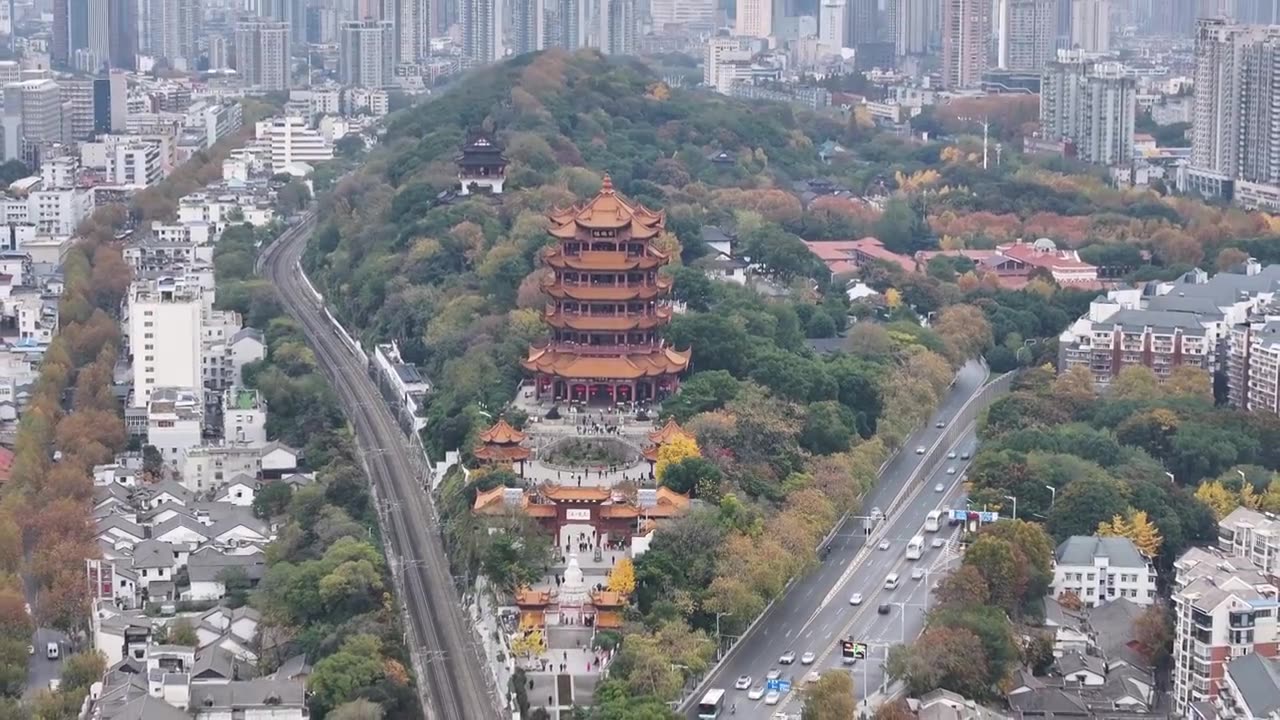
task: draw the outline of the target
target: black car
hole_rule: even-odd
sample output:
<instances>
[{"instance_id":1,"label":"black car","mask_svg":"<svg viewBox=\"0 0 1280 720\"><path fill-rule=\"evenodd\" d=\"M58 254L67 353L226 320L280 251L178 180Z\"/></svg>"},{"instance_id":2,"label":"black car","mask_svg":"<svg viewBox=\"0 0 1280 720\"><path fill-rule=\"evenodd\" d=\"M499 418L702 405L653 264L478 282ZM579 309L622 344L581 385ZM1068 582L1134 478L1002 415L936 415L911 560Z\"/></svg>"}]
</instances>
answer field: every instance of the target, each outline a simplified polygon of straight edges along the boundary
<instances>
[{"instance_id":1,"label":"black car","mask_svg":"<svg viewBox=\"0 0 1280 720\"><path fill-rule=\"evenodd\" d=\"M880 604L877 609L878 614L885 615L889 615L891 607L889 604Z\"/></svg>"}]
</instances>

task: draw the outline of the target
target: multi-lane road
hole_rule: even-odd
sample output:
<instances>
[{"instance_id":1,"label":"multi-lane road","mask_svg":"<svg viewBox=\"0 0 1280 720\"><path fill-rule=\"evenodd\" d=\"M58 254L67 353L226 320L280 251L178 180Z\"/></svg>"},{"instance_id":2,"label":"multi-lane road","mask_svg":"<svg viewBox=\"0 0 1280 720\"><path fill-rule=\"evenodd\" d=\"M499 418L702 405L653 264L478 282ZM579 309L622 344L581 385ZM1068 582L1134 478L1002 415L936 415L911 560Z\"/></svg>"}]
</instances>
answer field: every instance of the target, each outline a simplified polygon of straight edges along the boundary
<instances>
[{"instance_id":1,"label":"multi-lane road","mask_svg":"<svg viewBox=\"0 0 1280 720\"><path fill-rule=\"evenodd\" d=\"M951 538L952 529L944 523L938 534L926 534L922 529L930 509L962 505L960 483L966 464L958 455L976 450L976 439L971 429L959 433L952 423L970 398L981 388L988 375L985 368L973 362L962 369L952 390L929 423L907 439L902 450L884 469L875 486L862 503L865 511L879 507L889 514L866 535L862 517L851 517L838 529L820 566L791 585L701 687L727 689L726 705L736 704L738 717L767 718L777 711L799 714L798 694L807 673L841 666L839 640L848 637L871 644L871 657L852 666L859 699L878 688L883 678L881 666L887 647L920 632L929 589L937 577L916 581L910 578L911 567L922 566L935 575L944 568L951 550L928 547L934 537ZM774 707L732 688L738 676L751 676L753 686L762 684L768 670L776 668L792 683L792 690ZM940 463L931 473L927 455L916 454L915 448L930 449L943 442L942 452L956 451L958 458ZM905 560L906 543L914 535L925 534L926 549L920 561ZM897 571L900 576L898 589L891 591L883 588L888 573ZM798 656L794 665L779 665L779 656L789 650ZM802 665L799 658L807 651L817 655L812 666ZM853 593L862 593L863 603L855 607L848 602ZM888 616L877 613L881 603L891 603ZM889 550L876 549L882 539L889 540ZM687 717L696 718L694 707L687 707ZM943 492L934 492L937 483L943 483Z\"/></svg>"},{"instance_id":2,"label":"multi-lane road","mask_svg":"<svg viewBox=\"0 0 1280 720\"><path fill-rule=\"evenodd\" d=\"M776 668L792 679L793 691L785 696L775 709L799 713L799 690L806 674L842 667L839 640L846 637L868 645L869 657L852 665L856 695L861 699L876 693L883 680L883 664L888 648L920 633L929 602L930 588L960 559L953 543L957 531L944 520L935 534L924 531L928 511L964 505L960 479L968 462L958 459L937 469L926 481L917 483L915 496L873 533L863 552L863 560L846 571L845 582L833 590L830 598L792 637L774 638L777 644L795 652L798 658L810 651L817 657L810 667L799 662L783 667L775 656L768 668ZM920 560L907 560L905 551L911 537L923 535L926 545ZM951 448L958 455L974 452L976 437L970 432ZM739 711L752 708L744 717L764 715L768 707L739 703ZM897 589L884 586L891 573L899 577ZM853 607L849 601L855 591L863 596L861 604ZM911 575L914 568L925 570L925 577L915 581ZM936 538L946 543L941 549L931 547ZM879 614L880 605L888 605L888 614ZM887 550L878 549L882 540L890 543ZM777 630L767 629L776 637Z\"/></svg>"},{"instance_id":3,"label":"multi-lane road","mask_svg":"<svg viewBox=\"0 0 1280 720\"><path fill-rule=\"evenodd\" d=\"M471 626L460 606L432 504L425 493L405 439L365 369L365 364L327 322L323 309L302 278L299 260L315 224L314 214L307 214L264 253L261 272L272 282L288 312L301 324L324 372L329 376L355 431L357 442L382 510L380 514L399 593L407 609L409 637L423 699L425 716L430 720L489 720L498 716L497 705L484 680L488 671L480 666Z\"/></svg>"}]
</instances>

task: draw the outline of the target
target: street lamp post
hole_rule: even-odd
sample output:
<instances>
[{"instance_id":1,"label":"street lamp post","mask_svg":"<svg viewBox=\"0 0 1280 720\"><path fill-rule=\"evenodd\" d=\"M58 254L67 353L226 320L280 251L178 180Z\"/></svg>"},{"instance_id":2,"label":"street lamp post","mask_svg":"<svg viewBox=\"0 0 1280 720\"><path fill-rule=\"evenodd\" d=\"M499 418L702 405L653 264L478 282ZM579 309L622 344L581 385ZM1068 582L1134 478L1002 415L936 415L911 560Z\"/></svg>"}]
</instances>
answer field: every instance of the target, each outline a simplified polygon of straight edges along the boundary
<instances>
[{"instance_id":1,"label":"street lamp post","mask_svg":"<svg viewBox=\"0 0 1280 720\"><path fill-rule=\"evenodd\" d=\"M919 603L895 602L891 602L888 604L899 607L900 611L900 644L905 644L905 628L906 608L911 607L925 607L927 610L927 604L923 605Z\"/></svg>"},{"instance_id":2,"label":"street lamp post","mask_svg":"<svg viewBox=\"0 0 1280 720\"><path fill-rule=\"evenodd\" d=\"M715 614L717 646L717 660L721 659L722 649L722 638L720 628L720 621L722 617L732 616L732 612L721 612Z\"/></svg>"},{"instance_id":3,"label":"street lamp post","mask_svg":"<svg viewBox=\"0 0 1280 720\"><path fill-rule=\"evenodd\" d=\"M1005 496L1004 495L1005 499L1011 500L1013 504L1012 513L1012 519L1015 520L1017 519L1017 500L1016 496L1009 495L1011 496Z\"/></svg>"}]
</instances>

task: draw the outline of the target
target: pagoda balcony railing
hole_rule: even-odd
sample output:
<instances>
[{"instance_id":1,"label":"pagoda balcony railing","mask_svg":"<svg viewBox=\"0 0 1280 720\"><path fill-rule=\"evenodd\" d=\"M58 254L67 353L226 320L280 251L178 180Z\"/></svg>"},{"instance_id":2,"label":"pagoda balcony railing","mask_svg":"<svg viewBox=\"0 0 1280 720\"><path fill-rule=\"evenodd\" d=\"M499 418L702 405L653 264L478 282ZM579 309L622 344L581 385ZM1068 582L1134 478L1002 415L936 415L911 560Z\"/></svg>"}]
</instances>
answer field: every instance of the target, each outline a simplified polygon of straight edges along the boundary
<instances>
[{"instance_id":1,"label":"pagoda balcony railing","mask_svg":"<svg viewBox=\"0 0 1280 720\"><path fill-rule=\"evenodd\" d=\"M580 259L585 256L592 257L598 257L604 259L615 259L621 261L647 257L644 252L634 252L623 250L594 250L583 248L572 250L568 247L562 247L560 250L564 257Z\"/></svg>"},{"instance_id":2,"label":"pagoda balcony railing","mask_svg":"<svg viewBox=\"0 0 1280 720\"><path fill-rule=\"evenodd\" d=\"M556 307L555 303L547 303L546 308L547 313L570 318L595 319L595 318L606 319L624 318L630 319L658 318L663 319L670 318L672 313L669 308L655 308L648 311L634 312L588 312L574 311Z\"/></svg>"},{"instance_id":3,"label":"pagoda balcony railing","mask_svg":"<svg viewBox=\"0 0 1280 720\"><path fill-rule=\"evenodd\" d=\"M622 344L598 345L560 341L549 344L551 348L559 352L581 355L606 355L613 356L654 351L662 347L662 342Z\"/></svg>"},{"instance_id":4,"label":"pagoda balcony railing","mask_svg":"<svg viewBox=\"0 0 1280 720\"><path fill-rule=\"evenodd\" d=\"M639 289L654 288L659 287L657 283L642 282L626 283L605 283L577 282L560 279L557 284L567 287L578 288L603 289Z\"/></svg>"}]
</instances>

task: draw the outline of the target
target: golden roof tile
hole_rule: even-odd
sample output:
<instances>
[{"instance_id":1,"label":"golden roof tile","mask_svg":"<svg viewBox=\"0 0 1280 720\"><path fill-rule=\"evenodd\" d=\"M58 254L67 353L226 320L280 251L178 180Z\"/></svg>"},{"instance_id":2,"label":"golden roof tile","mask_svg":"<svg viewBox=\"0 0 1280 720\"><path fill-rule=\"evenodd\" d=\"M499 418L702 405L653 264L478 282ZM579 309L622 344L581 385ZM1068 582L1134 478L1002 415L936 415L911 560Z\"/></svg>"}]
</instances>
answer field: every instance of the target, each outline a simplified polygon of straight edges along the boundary
<instances>
[{"instance_id":1,"label":"golden roof tile","mask_svg":"<svg viewBox=\"0 0 1280 720\"><path fill-rule=\"evenodd\" d=\"M492 444L478 446L473 453L474 457L480 460L490 462L499 462L504 461L513 462L527 460L533 452L528 448L517 445L502 445Z\"/></svg>"},{"instance_id":2,"label":"golden roof tile","mask_svg":"<svg viewBox=\"0 0 1280 720\"><path fill-rule=\"evenodd\" d=\"M617 356L582 356L546 348L534 348L527 359L521 363L526 369L569 379L579 379L596 378L622 380L635 379L681 373L688 367L691 351L678 351L669 347L663 347L655 351Z\"/></svg>"},{"instance_id":3,"label":"golden roof tile","mask_svg":"<svg viewBox=\"0 0 1280 720\"><path fill-rule=\"evenodd\" d=\"M656 431L649 433L648 438L650 442L659 445L668 442L677 437L692 438L692 434L687 431L673 418L669 418L662 428Z\"/></svg>"},{"instance_id":4,"label":"golden roof tile","mask_svg":"<svg viewBox=\"0 0 1280 720\"><path fill-rule=\"evenodd\" d=\"M526 439L527 435L512 426L501 416L494 425L480 433L478 437L482 443L505 444L517 444L522 442Z\"/></svg>"}]
</instances>

